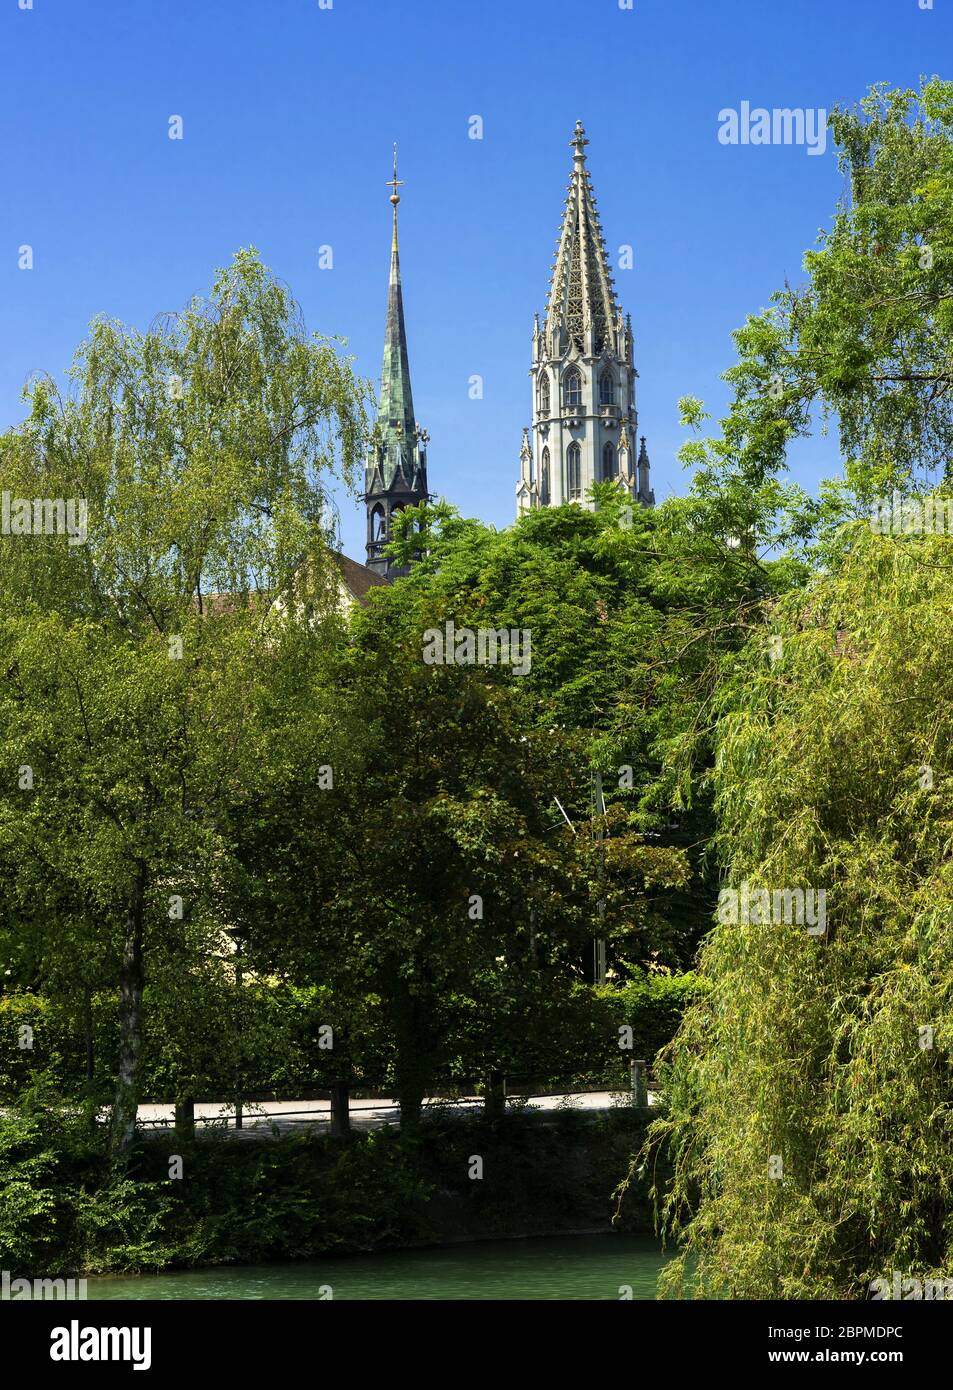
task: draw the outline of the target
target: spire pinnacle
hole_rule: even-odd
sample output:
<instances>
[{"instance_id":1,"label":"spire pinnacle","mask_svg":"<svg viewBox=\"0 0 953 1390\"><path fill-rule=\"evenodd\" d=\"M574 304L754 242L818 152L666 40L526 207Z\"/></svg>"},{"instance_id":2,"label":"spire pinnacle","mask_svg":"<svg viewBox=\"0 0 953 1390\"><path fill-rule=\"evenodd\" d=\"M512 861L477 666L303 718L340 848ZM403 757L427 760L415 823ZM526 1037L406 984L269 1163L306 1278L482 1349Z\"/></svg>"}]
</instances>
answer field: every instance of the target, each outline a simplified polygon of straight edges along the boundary
<instances>
[{"instance_id":1,"label":"spire pinnacle","mask_svg":"<svg viewBox=\"0 0 953 1390\"><path fill-rule=\"evenodd\" d=\"M379 421L387 460L386 473L388 483L394 472L403 465L408 472L412 471L416 423L412 397L404 315L397 235L397 206L400 201L398 189L404 182L397 177L397 151L394 145L394 175L386 184L393 189L389 200L393 207L393 231L381 389Z\"/></svg>"},{"instance_id":2,"label":"spire pinnacle","mask_svg":"<svg viewBox=\"0 0 953 1390\"><path fill-rule=\"evenodd\" d=\"M394 272L398 251L397 216L397 207L401 200L398 191L398 187L403 185L404 181L397 178L397 145L395 141L393 159L393 178L386 183L393 188L389 199L393 208L392 260L392 279ZM397 274L399 279L399 267L397 267Z\"/></svg>"},{"instance_id":3,"label":"spire pinnacle","mask_svg":"<svg viewBox=\"0 0 953 1390\"><path fill-rule=\"evenodd\" d=\"M393 151L393 176L391 180L387 181L388 186L392 186L393 190L389 200L396 208L400 201L400 196L397 192L397 188L403 185L404 181L397 178L397 145L395 141Z\"/></svg>"},{"instance_id":4,"label":"spire pinnacle","mask_svg":"<svg viewBox=\"0 0 953 1390\"><path fill-rule=\"evenodd\" d=\"M574 151L573 163L547 308L547 331L550 341L572 342L579 351L586 351L591 333L592 350L597 354L612 343L612 337L619 315L607 259L605 245L589 174L585 161L585 146L589 143L581 121L577 121L571 143Z\"/></svg>"}]
</instances>

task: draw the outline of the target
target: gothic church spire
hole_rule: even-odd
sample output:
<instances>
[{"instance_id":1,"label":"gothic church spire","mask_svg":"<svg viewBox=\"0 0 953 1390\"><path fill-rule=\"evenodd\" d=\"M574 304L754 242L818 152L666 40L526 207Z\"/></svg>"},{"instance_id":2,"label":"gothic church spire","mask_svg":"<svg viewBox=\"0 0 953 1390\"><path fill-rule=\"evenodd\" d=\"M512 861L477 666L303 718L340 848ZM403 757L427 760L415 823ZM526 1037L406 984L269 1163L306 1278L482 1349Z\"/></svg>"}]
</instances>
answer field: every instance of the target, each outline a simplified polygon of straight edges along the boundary
<instances>
[{"instance_id":1,"label":"gothic church spire","mask_svg":"<svg viewBox=\"0 0 953 1390\"><path fill-rule=\"evenodd\" d=\"M534 320L532 343L532 430L524 433L516 495L518 515L539 507L576 503L591 507L593 484L611 482L644 507L653 505L648 456L644 443L638 458L633 451L639 434L631 322L618 305L585 153L588 142L582 123L577 121L572 137L573 163L549 290L545 321Z\"/></svg>"},{"instance_id":2,"label":"gothic church spire","mask_svg":"<svg viewBox=\"0 0 953 1390\"><path fill-rule=\"evenodd\" d=\"M388 181L393 190L390 199L393 209L393 226L379 415L380 430L388 448L388 462L392 471L403 456L402 444L413 445L416 423L413 404L402 294L398 240L398 205L401 199L396 189L404 183L397 178L397 162L395 145L393 179Z\"/></svg>"},{"instance_id":3,"label":"gothic church spire","mask_svg":"<svg viewBox=\"0 0 953 1390\"><path fill-rule=\"evenodd\" d=\"M369 446L365 472L365 502L367 513L367 566L390 579L404 572L383 554L394 513L409 505L417 505L427 499L426 448L429 438L416 421L413 404L401 282L398 241L397 208L401 200L397 189L404 183L397 178L397 157L395 144L393 178L387 182L392 189L393 224L384 347L378 417Z\"/></svg>"},{"instance_id":4,"label":"gothic church spire","mask_svg":"<svg viewBox=\"0 0 953 1390\"><path fill-rule=\"evenodd\" d=\"M621 318L608 265L605 245L585 155L585 146L589 143L581 122L577 121L571 143L574 151L573 164L550 288L546 322L547 339L551 351L560 352L572 344L582 353L599 354L605 348L614 349Z\"/></svg>"}]
</instances>

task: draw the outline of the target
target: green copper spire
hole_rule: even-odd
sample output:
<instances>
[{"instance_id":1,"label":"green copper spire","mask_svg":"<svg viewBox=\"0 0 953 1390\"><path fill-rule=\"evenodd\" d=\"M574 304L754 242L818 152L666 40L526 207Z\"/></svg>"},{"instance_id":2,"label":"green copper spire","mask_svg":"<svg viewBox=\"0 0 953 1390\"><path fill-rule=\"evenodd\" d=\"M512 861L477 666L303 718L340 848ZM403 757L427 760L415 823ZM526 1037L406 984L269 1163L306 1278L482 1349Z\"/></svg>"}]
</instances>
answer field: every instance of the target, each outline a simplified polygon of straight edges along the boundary
<instances>
[{"instance_id":1,"label":"green copper spire","mask_svg":"<svg viewBox=\"0 0 953 1390\"><path fill-rule=\"evenodd\" d=\"M397 225L397 209L400 199L397 189L404 181L397 179L397 157L395 144L393 179L388 181L393 190L390 199L393 209L393 228L385 337L381 383L379 421L385 461L385 476L388 483L402 460L406 460L409 481L416 442L416 422L413 404L401 285Z\"/></svg>"},{"instance_id":2,"label":"green copper spire","mask_svg":"<svg viewBox=\"0 0 953 1390\"><path fill-rule=\"evenodd\" d=\"M406 568L399 568L384 554L395 513L408 506L416 506L428 498L426 450L428 435L416 423L412 396L400 274L397 225L398 189L402 182L397 177L397 159L395 145L393 178L388 183L392 187L393 231L379 413L368 447L365 471L365 502L367 513L367 566L389 579L408 572Z\"/></svg>"}]
</instances>

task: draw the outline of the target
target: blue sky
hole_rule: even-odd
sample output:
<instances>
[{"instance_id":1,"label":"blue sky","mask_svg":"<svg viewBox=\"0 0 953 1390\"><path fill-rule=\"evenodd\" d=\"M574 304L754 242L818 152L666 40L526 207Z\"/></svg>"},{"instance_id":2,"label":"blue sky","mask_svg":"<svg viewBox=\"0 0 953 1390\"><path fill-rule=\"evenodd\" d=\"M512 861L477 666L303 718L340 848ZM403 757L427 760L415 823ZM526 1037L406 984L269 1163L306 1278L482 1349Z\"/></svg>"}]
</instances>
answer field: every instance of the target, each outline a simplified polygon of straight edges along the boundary
<instances>
[{"instance_id":1,"label":"blue sky","mask_svg":"<svg viewBox=\"0 0 953 1390\"><path fill-rule=\"evenodd\" d=\"M91 317L101 312L140 327L204 289L237 247L253 244L301 302L308 328L345 337L363 375L379 378L389 245L388 179L393 141L400 147L402 268L417 418L430 430L430 488L497 526L512 521L521 429L530 419L528 372L533 311L542 310L571 160L568 140L577 117L588 128L589 161L609 251L634 246L634 268L615 277L636 334L641 432L647 434L657 498L685 490L676 401L695 393L717 411L726 401L719 375L732 361L731 331L799 267L843 189L832 152L814 158L801 146L725 146L718 141L718 111L739 106L822 108L855 101L874 81L916 86L921 74L951 75L953 0L814 0L632 0L631 11L612 0L335 0L329 10L315 0L32 0L0 0L0 429L20 418L23 381L37 369L62 374ZM793 476L809 487L839 467L835 440L809 441L797 451ZM359 504L341 496L343 548L363 559L364 523ZM35 269L18 269L18 247L33 246ZM172 114L184 118L184 140L167 139ZM483 401L468 398L472 374L485 378ZM321 245L333 247L333 270L318 269ZM468 138L473 115L483 117L484 139Z\"/></svg>"}]
</instances>

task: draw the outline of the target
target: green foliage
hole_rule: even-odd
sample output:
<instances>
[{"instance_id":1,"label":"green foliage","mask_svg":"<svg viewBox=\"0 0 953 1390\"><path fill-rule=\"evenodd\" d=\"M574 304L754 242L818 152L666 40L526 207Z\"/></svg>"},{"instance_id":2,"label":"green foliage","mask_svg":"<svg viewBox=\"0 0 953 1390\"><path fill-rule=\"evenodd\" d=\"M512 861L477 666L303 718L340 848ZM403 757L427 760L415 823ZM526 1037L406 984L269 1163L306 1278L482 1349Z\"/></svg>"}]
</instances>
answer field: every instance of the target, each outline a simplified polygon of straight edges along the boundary
<instances>
[{"instance_id":1,"label":"green foliage","mask_svg":"<svg viewBox=\"0 0 953 1390\"><path fill-rule=\"evenodd\" d=\"M327 476L352 479L365 429L367 389L332 343L305 336L295 303L249 250L218 276L209 297L139 333L99 319L76 355L67 396L45 378L30 385L28 418L0 441L0 482L15 496L83 499L89 513L86 534L75 547L58 534L11 538L0 556L0 863L10 885L0 938L5 981L69 998L75 1016L88 1013L92 994L119 987L113 1140L121 1153L132 1143L143 1040L143 988L150 971L168 1057L177 1056L175 1094L198 1082L209 1061L199 1055L205 1005L219 995L230 947L220 907L235 872L227 830L236 805L251 800L263 772L262 720L287 692L288 672L339 629L337 572L328 558ZM281 622L281 614L307 614L311 622Z\"/></svg>"},{"instance_id":2,"label":"green foliage","mask_svg":"<svg viewBox=\"0 0 953 1390\"><path fill-rule=\"evenodd\" d=\"M487 1229L508 1228L533 1202L529 1173L582 1131L572 1117L549 1129L480 1131L479 1144L513 1178L509 1196L442 1171L474 1137L420 1127L421 1100L439 1077L468 1083L493 1071L625 1083L618 1028L632 1026L635 1055L660 1060L666 1107L620 1195L655 1190L666 1232L685 1241L667 1288L736 1297L862 1296L870 1279L893 1268L931 1273L947 1261L951 1169L945 1051L950 1046L948 688L943 639L953 607L945 537L877 538L855 518L889 487L934 484L953 456L950 275L953 258L953 84L930 80L917 93L876 88L858 109L831 115L849 192L805 265L806 279L737 331L729 411L710 438L701 401L683 400L689 493L646 512L602 484L593 509L542 508L500 533L437 503L402 514L393 552L413 570L345 622L328 547L327 478L354 478L368 392L330 342L305 338L292 301L248 252L218 278L209 301L141 335L98 321L76 359L71 398L34 382L27 421L0 441L0 481L15 494L88 497L89 543L72 551L57 537L4 547L0 560L0 862L8 887L0 930L0 1087L40 1086L0 1119L0 1253L118 1268L347 1249L425 1238L443 1187ZM402 1102L404 1136L190 1149L188 1180L171 1186L148 1143L125 1171L109 1165L89 1113L106 1070L116 1071L117 1150L132 1153L136 1097L146 1088L179 1100L239 1083L269 1090L393 1076ZM771 889L825 888L830 931L718 924L691 973L722 876ZM531 670L427 664L423 635L448 623L530 631ZM846 467L814 500L783 478L792 441L834 428ZM581 1165L550 1177L539 1207L568 1216ZM592 936L608 942L609 985L589 984ZM42 1068L87 1108L58 1114ZM21 1024L35 1027L35 1053L14 1050ZM97 1076L86 1087L84 1039L92 1040ZM316 1029L331 1024L334 1053L316 1048ZM172 893L189 903L182 919L166 910Z\"/></svg>"},{"instance_id":3,"label":"green foliage","mask_svg":"<svg viewBox=\"0 0 953 1390\"><path fill-rule=\"evenodd\" d=\"M540 509L502 533L458 516L445 504L417 509L412 520L423 527L428 552L400 589L417 591L423 624L526 629L532 634L532 669L513 685L528 743L552 749L547 803L554 838L564 834L555 795L578 827L591 822L591 771L599 771L608 810L608 860L642 833L670 867L681 860L684 872L654 885L637 915L630 910L618 924L623 934L611 947L614 954L675 969L689 965L714 897L699 850L711 829L709 807L692 768L706 766L707 711L722 659L742 643L772 568L745 564L687 509L670 503L653 511L629 507L616 488L600 484L594 513L573 506ZM738 622L724 612L731 605L740 611ZM690 744L694 767L681 753Z\"/></svg>"},{"instance_id":4,"label":"green foliage","mask_svg":"<svg viewBox=\"0 0 953 1390\"><path fill-rule=\"evenodd\" d=\"M668 749L676 765L713 751L716 828L709 851L730 885L783 890L811 886L828 892L828 935L809 937L803 925L717 925L700 957L704 992L686 1014L662 1072L667 1111L630 1176L654 1172L663 1228L684 1243L667 1274L667 1291L739 1298L864 1297L870 1280L894 1269L931 1273L947 1264L951 1158L944 1040L949 1030L948 813L945 777L947 678L942 659L950 564L944 537L879 538L855 518L892 486L920 487L947 476L952 443L949 283L953 237L953 84L932 80L918 94L876 88L856 111L835 111L831 123L851 190L817 249L806 257L807 284L784 292L735 336L740 359L727 375L735 395L718 437L688 444L682 457L696 469L689 498L676 506L709 546L730 535L741 587L720 593L721 623L750 635L743 654L720 661L702 738ZM791 440L835 419L846 468L815 503L780 482ZM685 422L697 427L703 417L699 402L684 402ZM922 1027L934 1028L934 1048L920 1048ZM929 793L919 779L927 764L937 780ZM783 1182L768 1170L780 1158Z\"/></svg>"},{"instance_id":5,"label":"green foliage","mask_svg":"<svg viewBox=\"0 0 953 1390\"><path fill-rule=\"evenodd\" d=\"M28 1111L23 1114L0 1114L0 1251L6 1264L16 1264L31 1257L36 1250L50 1249L55 1243L60 1199L52 1183L56 1165L56 1151L44 1145L45 1136L39 1119Z\"/></svg>"},{"instance_id":6,"label":"green foliage","mask_svg":"<svg viewBox=\"0 0 953 1390\"><path fill-rule=\"evenodd\" d=\"M658 1052L670 1042L676 1032L683 1013L705 990L706 984L695 972L688 972L678 975L652 974L632 969L628 980L618 989L600 991L601 1000L612 1010L614 1019L633 1028L633 1047L629 1056L643 1059L652 1064Z\"/></svg>"},{"instance_id":7,"label":"green foliage","mask_svg":"<svg viewBox=\"0 0 953 1390\"><path fill-rule=\"evenodd\" d=\"M949 541L944 537L884 538L858 525L842 569L777 606L773 624L784 654L772 662L763 636L748 646L734 680L723 692L716 781L720 844L730 885L776 888L816 886L827 893L827 936L817 938L798 925L717 925L703 951L701 973L709 989L689 1011L670 1051L664 1087L670 1112L654 1129L677 1156L677 1180L664 1201L665 1223L674 1234L684 1226L700 1289L730 1297L865 1297L871 1279L899 1270L927 1274L948 1268L951 1257L948 1214L953 1193L953 1146L950 1139L949 1052L953 1040L951 830L953 814L949 760L953 690L944 644L953 611ZM783 1159L783 1183L768 1176L771 1155ZM677 1287L682 1261L669 1273Z\"/></svg>"},{"instance_id":8,"label":"green foliage","mask_svg":"<svg viewBox=\"0 0 953 1390\"><path fill-rule=\"evenodd\" d=\"M0 995L0 1097L7 1100L28 1088L35 1073L42 1072L53 1073L61 1084L68 1067L61 1053L63 1039L58 1029L50 1023L53 1008L50 1000L34 993L19 992Z\"/></svg>"},{"instance_id":9,"label":"green foliage","mask_svg":"<svg viewBox=\"0 0 953 1390\"><path fill-rule=\"evenodd\" d=\"M144 1101L232 1098L237 1078L245 1094L275 1094L295 1098L327 1087L340 1071L339 1054L320 1046L320 1026L339 1020L343 1010L328 988L252 978L244 982L240 993L218 959L213 957L206 970L166 979L157 968L144 991L145 1028L139 1063L140 1098ZM79 1099L87 1095L85 1020L77 1017L67 995L9 992L0 996L0 1102L12 1101L42 1073L48 1075L61 1098ZM91 1094L107 1102L119 1043L114 996L105 990L91 997L89 1018L94 1066ZM362 1046L351 1050L362 1074L375 1084L392 1072L393 1051L379 1018L379 1003L369 997L361 1015ZM33 1029L33 1049L20 1048L22 1027Z\"/></svg>"},{"instance_id":10,"label":"green foliage","mask_svg":"<svg viewBox=\"0 0 953 1390\"><path fill-rule=\"evenodd\" d=\"M61 1267L71 1247L72 1207L64 1178L67 1171L85 1174L103 1151L91 1129L91 1117L87 1111L62 1107L57 1100L55 1081L45 1073L38 1073L18 1098L16 1105L0 1110L0 1264L7 1269L49 1269Z\"/></svg>"},{"instance_id":11,"label":"green foliage","mask_svg":"<svg viewBox=\"0 0 953 1390\"><path fill-rule=\"evenodd\" d=\"M953 84L933 78L917 92L875 87L856 109L835 109L829 119L848 191L816 248L805 255L806 283L778 292L770 309L749 318L735 336L739 359L726 375L735 395L719 439L690 444L682 456L708 479L717 476L747 486L751 494L720 485L709 500L718 511L739 520L754 503L774 501L780 521L779 538L804 543L818 523L836 522L894 484L935 485L947 477L953 450L953 370L949 347L953 330L950 278L953 267ZM836 427L849 486L829 485L818 504L780 482L790 441L817 428ZM687 423L699 423L697 402L686 403Z\"/></svg>"},{"instance_id":12,"label":"green foliage","mask_svg":"<svg viewBox=\"0 0 953 1390\"><path fill-rule=\"evenodd\" d=\"M419 1142L409 1143L392 1130L352 1136L344 1142L309 1135L241 1143L207 1134L199 1143L180 1145L186 1171L182 1180L168 1180L168 1140L146 1139L136 1151L129 1173L119 1175L109 1160L103 1134L62 1124L63 1117L7 1113L0 1120L0 1155L17 1163L17 1178L0 1183L0 1261L15 1275L43 1272L126 1273L207 1264L302 1258L428 1243L454 1234L460 1238L570 1230L607 1222L610 1195L640 1134L641 1118L626 1109L597 1121L571 1112L540 1124L516 1115L501 1125L475 1120L431 1120L422 1127ZM473 1183L467 1175L470 1154L485 1156L485 1180Z\"/></svg>"},{"instance_id":13,"label":"green foliage","mask_svg":"<svg viewBox=\"0 0 953 1390\"><path fill-rule=\"evenodd\" d=\"M146 1028L140 1060L140 1094L143 1101L231 1099L237 1076L245 1095L275 1095L294 1098L327 1088L341 1072L343 1051L351 1065L354 1084L380 1085L394 1079L394 1044L384 1025L380 1001L369 997L360 1018L360 1039L343 1034L334 1050L319 1047L319 1027L357 1016L357 1000L344 1007L328 988L249 979L238 996L231 979L193 979L204 1009L200 1031L191 1024L198 1007L179 980L176 988L161 980L145 988ZM446 999L447 1037L440 1086L473 1088L499 1067L515 1082L526 1078L547 1091L586 1084L627 1089L629 1058L651 1059L675 1034L681 1014L700 988L695 974L648 973L631 966L624 977L597 990L561 971L548 974L543 987L504 991L487 1008L488 979ZM80 1098L87 1094L85 1041L63 999L26 994L0 995L0 1100L11 1102L43 1072L61 1097ZM96 1068L92 1094L108 1099L108 1079L115 1068L118 1039L113 998L104 992L91 998L92 1041ZM18 1047L19 1029L24 1023L34 1029L33 1050ZM633 1028L632 1051L619 1047L619 1028Z\"/></svg>"}]
</instances>

